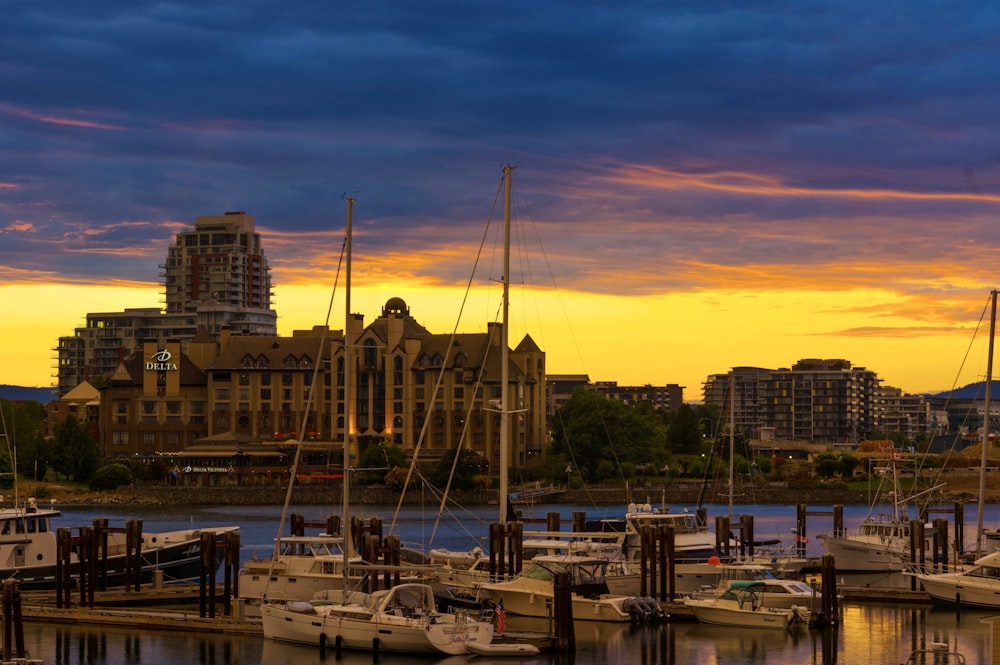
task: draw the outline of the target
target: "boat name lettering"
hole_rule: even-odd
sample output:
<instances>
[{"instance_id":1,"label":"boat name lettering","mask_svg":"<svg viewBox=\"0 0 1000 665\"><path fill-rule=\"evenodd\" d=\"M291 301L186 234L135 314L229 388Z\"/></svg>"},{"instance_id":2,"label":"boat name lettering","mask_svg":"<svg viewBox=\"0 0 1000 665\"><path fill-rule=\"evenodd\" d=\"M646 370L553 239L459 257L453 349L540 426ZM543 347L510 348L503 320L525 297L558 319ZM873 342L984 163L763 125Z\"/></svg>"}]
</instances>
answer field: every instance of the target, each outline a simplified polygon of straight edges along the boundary
<instances>
[{"instance_id":1,"label":"boat name lettering","mask_svg":"<svg viewBox=\"0 0 1000 665\"><path fill-rule=\"evenodd\" d=\"M197 472L201 473L210 472L214 472L223 473L231 471L232 469L228 467L187 467L184 472Z\"/></svg>"}]
</instances>

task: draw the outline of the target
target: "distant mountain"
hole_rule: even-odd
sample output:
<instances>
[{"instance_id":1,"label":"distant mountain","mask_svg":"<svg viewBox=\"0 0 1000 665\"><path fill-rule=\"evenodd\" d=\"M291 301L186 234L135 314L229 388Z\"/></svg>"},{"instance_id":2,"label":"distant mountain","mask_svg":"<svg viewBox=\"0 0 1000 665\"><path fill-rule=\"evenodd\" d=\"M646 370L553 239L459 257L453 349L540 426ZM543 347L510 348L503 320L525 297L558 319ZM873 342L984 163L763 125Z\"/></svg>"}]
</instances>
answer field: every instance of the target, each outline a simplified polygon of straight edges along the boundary
<instances>
[{"instance_id":1,"label":"distant mountain","mask_svg":"<svg viewBox=\"0 0 1000 665\"><path fill-rule=\"evenodd\" d=\"M52 401L56 399L56 393L55 388L44 388L28 387L0 384L0 398L12 401L37 401L43 404Z\"/></svg>"},{"instance_id":2,"label":"distant mountain","mask_svg":"<svg viewBox=\"0 0 1000 665\"><path fill-rule=\"evenodd\" d=\"M932 398L973 399L982 399L985 395L985 381L968 384L968 385L949 391L925 394L926 397ZM1000 393L995 386L991 393L991 397L1000 395Z\"/></svg>"}]
</instances>

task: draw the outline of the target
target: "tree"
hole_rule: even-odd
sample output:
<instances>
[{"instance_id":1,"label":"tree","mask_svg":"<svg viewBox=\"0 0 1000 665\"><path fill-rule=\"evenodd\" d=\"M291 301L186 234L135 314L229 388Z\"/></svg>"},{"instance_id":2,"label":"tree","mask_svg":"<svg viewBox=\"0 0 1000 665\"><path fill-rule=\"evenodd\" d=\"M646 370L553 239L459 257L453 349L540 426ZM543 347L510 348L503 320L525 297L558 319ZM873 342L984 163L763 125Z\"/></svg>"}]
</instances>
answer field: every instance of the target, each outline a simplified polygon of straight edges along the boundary
<instances>
[{"instance_id":1,"label":"tree","mask_svg":"<svg viewBox=\"0 0 1000 665\"><path fill-rule=\"evenodd\" d=\"M475 488L477 477L481 472L481 463L482 457L470 450L463 448L447 450L433 467L428 478L429 482L439 488L449 487L456 490L469 490ZM456 450L459 456L457 463L455 462ZM454 465L454 475L451 474ZM451 481L449 486L449 476Z\"/></svg>"},{"instance_id":2,"label":"tree","mask_svg":"<svg viewBox=\"0 0 1000 665\"><path fill-rule=\"evenodd\" d=\"M609 477L615 476L624 477L620 467L624 462L661 465L666 456L666 429L659 414L647 405L631 407L616 399L612 399L579 387L573 394L556 412L553 420L552 463L546 467L552 481L559 481L566 478L565 468L567 464L586 481L601 480L608 471L607 464L598 471L601 461L609 462L611 471Z\"/></svg>"},{"instance_id":3,"label":"tree","mask_svg":"<svg viewBox=\"0 0 1000 665\"><path fill-rule=\"evenodd\" d=\"M690 405L684 404L668 419L668 427L666 440L668 449L675 454L693 454L699 451L704 440L702 422Z\"/></svg>"},{"instance_id":4,"label":"tree","mask_svg":"<svg viewBox=\"0 0 1000 665\"><path fill-rule=\"evenodd\" d=\"M3 454L13 453L17 463L19 473L40 480L44 477L52 456L53 444L45 435L45 410L43 405L36 401L18 402L0 400L0 408L3 408L3 416L10 439L10 451L4 449Z\"/></svg>"},{"instance_id":5,"label":"tree","mask_svg":"<svg viewBox=\"0 0 1000 665\"><path fill-rule=\"evenodd\" d=\"M385 484L387 475L395 469L400 468L405 471L407 467L406 454L400 446L394 445L388 445L382 442L375 444L369 444L363 450L360 456L359 465L362 470L356 477L357 482L364 484Z\"/></svg>"},{"instance_id":6,"label":"tree","mask_svg":"<svg viewBox=\"0 0 1000 665\"><path fill-rule=\"evenodd\" d=\"M66 418L63 422L56 425L55 432L55 451L52 463L54 469L68 478L80 482L88 482L93 476L97 469L100 458L97 445L85 423L80 422L72 415Z\"/></svg>"}]
</instances>

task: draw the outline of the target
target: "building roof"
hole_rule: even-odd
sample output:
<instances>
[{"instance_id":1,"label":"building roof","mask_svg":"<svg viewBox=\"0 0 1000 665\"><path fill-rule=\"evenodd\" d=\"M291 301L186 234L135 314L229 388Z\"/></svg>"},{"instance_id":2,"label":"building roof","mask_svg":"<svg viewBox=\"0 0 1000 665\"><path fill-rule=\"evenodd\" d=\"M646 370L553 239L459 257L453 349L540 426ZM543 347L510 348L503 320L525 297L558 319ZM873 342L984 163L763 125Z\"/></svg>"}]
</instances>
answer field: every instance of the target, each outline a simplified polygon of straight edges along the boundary
<instances>
[{"instance_id":1,"label":"building roof","mask_svg":"<svg viewBox=\"0 0 1000 665\"><path fill-rule=\"evenodd\" d=\"M334 338L332 332L321 345L321 335L304 335L291 337L269 336L234 336L230 338L227 349L210 362L207 370L240 369L246 365L245 360L248 356L256 361L262 358L266 359L266 367L278 369L286 366L286 359L291 357L297 360L308 357L314 366L317 360L329 359L331 343ZM257 367L263 366L258 362Z\"/></svg>"},{"instance_id":2,"label":"building roof","mask_svg":"<svg viewBox=\"0 0 1000 665\"><path fill-rule=\"evenodd\" d=\"M134 385L141 385L143 381L143 375L145 359L143 350L139 349L128 356L125 360L120 363L109 379L109 383L116 384L130 383ZM180 385L204 386L207 382L205 373L190 360L186 354L181 353L177 368L180 373Z\"/></svg>"}]
</instances>

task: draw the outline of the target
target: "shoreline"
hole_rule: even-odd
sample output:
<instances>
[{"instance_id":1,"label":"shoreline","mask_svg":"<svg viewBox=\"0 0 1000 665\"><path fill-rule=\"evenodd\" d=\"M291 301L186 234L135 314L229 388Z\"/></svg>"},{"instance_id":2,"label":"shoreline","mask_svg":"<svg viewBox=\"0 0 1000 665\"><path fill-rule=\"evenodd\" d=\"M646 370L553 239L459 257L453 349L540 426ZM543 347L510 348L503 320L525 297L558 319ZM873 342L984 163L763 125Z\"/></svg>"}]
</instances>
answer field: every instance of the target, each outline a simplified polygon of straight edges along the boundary
<instances>
[{"instance_id":1,"label":"shoreline","mask_svg":"<svg viewBox=\"0 0 1000 665\"><path fill-rule=\"evenodd\" d=\"M158 485L124 488L114 491L79 493L52 492L52 496L38 499L39 505L70 506L114 505L161 506L222 505L283 505L287 495L287 487L182 487ZM868 505L872 497L869 491L841 489L793 489L768 487L764 488L744 488L732 503L742 505L773 504L790 505ZM529 505L550 504L626 505L629 501L624 488L595 488L562 490L539 496ZM631 489L631 500L638 503L694 505L699 503L700 487L675 486L667 488L649 486ZM296 505L337 505L342 497L340 485L295 487L292 492L292 503ZM400 492L381 488L359 487L351 491L351 502L360 505L382 505L399 503ZM460 505L496 505L498 501L497 490L476 490L451 493L450 501ZM938 503L973 503L977 501L975 492L947 492ZM411 491L403 501L404 505L426 504L429 498L418 491ZM706 496L703 503L716 505L729 502L726 496ZM986 502L995 503L997 498L990 496ZM523 504L514 505L515 511Z\"/></svg>"}]
</instances>

